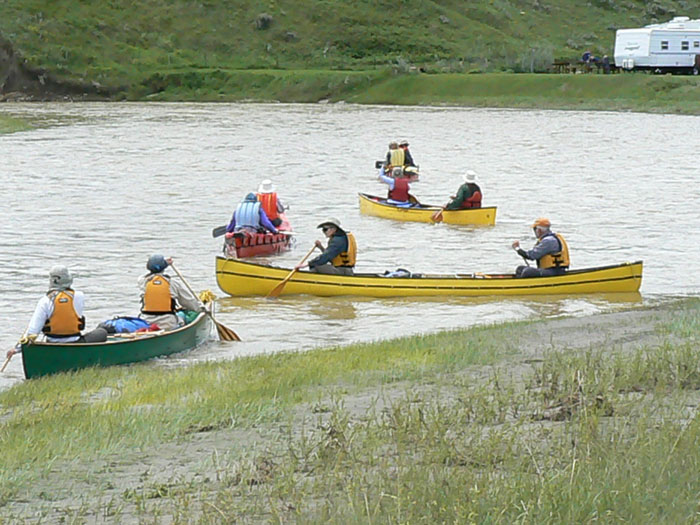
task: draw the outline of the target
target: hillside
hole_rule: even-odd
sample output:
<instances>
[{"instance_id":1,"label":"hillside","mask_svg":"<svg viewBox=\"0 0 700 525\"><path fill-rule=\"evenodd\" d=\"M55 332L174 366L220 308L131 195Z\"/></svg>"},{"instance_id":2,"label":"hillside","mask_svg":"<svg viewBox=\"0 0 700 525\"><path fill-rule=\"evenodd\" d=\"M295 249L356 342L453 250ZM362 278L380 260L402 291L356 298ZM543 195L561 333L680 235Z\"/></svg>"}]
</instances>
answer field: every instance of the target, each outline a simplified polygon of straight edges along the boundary
<instances>
[{"instance_id":1,"label":"hillside","mask_svg":"<svg viewBox=\"0 0 700 525\"><path fill-rule=\"evenodd\" d=\"M700 17L700 5L689 1L592 0L586 3L561 0L493 0L480 2L415 0L386 1L272 0L263 4L249 0L196 1L172 0L81 2L77 0L4 0L0 8L0 85L6 93L40 77L47 91L86 92L96 96L125 96L139 99L174 85L185 85L186 90L208 89L207 78L213 74L223 76L237 70L370 70L391 68L407 72L414 67L425 72L480 72L503 71L526 72L545 70L555 58L577 59L587 49L598 55L611 54L615 28L636 26L667 20L676 15ZM237 89L236 82L223 82L215 88L224 91Z\"/></svg>"}]
</instances>

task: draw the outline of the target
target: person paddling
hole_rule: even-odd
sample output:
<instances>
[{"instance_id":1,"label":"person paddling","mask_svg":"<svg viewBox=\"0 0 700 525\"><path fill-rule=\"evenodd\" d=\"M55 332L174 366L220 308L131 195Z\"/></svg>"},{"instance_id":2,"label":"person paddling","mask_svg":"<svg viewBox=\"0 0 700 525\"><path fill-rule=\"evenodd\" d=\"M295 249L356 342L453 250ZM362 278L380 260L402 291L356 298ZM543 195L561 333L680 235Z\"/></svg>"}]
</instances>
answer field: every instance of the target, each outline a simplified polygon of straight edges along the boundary
<instances>
[{"instance_id":1,"label":"person paddling","mask_svg":"<svg viewBox=\"0 0 700 525\"><path fill-rule=\"evenodd\" d=\"M73 277L67 267L59 264L51 268L49 274L49 290L38 302L25 333L24 340L34 340L43 332L46 341L54 343L93 343L106 341L108 334L104 328L99 327L85 334L81 333L85 326L84 308L85 300L83 292L72 289ZM18 343L15 347L7 352L8 359L15 354L21 352L21 343Z\"/></svg>"},{"instance_id":2,"label":"person paddling","mask_svg":"<svg viewBox=\"0 0 700 525\"><path fill-rule=\"evenodd\" d=\"M201 306L197 298L184 286L164 273L167 267L174 262L172 258L166 259L162 254L154 254L148 258L146 266L149 273L139 278L138 285L141 292L141 312L139 317L163 330L172 330L184 323L176 313L178 308L193 311L199 311Z\"/></svg>"},{"instance_id":3,"label":"person paddling","mask_svg":"<svg viewBox=\"0 0 700 525\"><path fill-rule=\"evenodd\" d=\"M295 271L308 266L311 272L340 275L353 275L356 262L357 251L357 247L354 235L350 232L346 231L342 228L338 219L330 217L316 227L321 229L328 240L328 246L324 248L322 242L317 240L315 243L316 247L324 251L322 254L306 263L297 264Z\"/></svg>"},{"instance_id":4,"label":"person paddling","mask_svg":"<svg viewBox=\"0 0 700 525\"><path fill-rule=\"evenodd\" d=\"M379 180L389 186L387 198L387 203L400 207L409 207L412 205L411 200L409 179L405 175L404 169L400 167L395 167L392 169L391 176L387 176L384 166L379 171Z\"/></svg>"},{"instance_id":5,"label":"person paddling","mask_svg":"<svg viewBox=\"0 0 700 525\"><path fill-rule=\"evenodd\" d=\"M275 187L270 179L265 179L260 184L256 196L261 205L262 208L268 218L273 225L278 228L282 225L283 221L280 216L286 209L275 190Z\"/></svg>"},{"instance_id":6,"label":"person paddling","mask_svg":"<svg viewBox=\"0 0 700 525\"><path fill-rule=\"evenodd\" d=\"M463 183L459 188L456 196L449 202L445 208L447 210L453 210L475 208L481 208L482 194L480 186L477 183L477 174L472 170L467 170L463 177Z\"/></svg>"},{"instance_id":7,"label":"person paddling","mask_svg":"<svg viewBox=\"0 0 700 525\"><path fill-rule=\"evenodd\" d=\"M548 218L537 218L532 225L537 240L533 249L527 251L520 248L520 242L516 240L512 243L512 247L523 259L537 261L537 268L521 265L517 267L515 273L516 277L536 277L556 275L560 275L566 272L570 265L570 259L568 246L562 235L550 231L551 223Z\"/></svg>"}]
</instances>

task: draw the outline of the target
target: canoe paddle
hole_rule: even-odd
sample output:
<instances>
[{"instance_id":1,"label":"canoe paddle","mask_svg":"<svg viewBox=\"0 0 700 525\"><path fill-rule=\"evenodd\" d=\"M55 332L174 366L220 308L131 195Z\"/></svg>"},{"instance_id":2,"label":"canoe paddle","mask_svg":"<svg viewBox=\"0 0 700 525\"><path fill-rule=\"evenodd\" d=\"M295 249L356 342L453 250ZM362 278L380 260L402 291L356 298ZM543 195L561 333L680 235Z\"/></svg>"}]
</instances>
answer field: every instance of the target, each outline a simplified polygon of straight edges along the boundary
<instances>
[{"instance_id":1,"label":"canoe paddle","mask_svg":"<svg viewBox=\"0 0 700 525\"><path fill-rule=\"evenodd\" d=\"M521 256L522 258L525 262L527 266L530 266L530 264L527 258L523 256ZM514 247L513 246L514 251L520 255L518 252L519 246L518 248Z\"/></svg>"},{"instance_id":2,"label":"canoe paddle","mask_svg":"<svg viewBox=\"0 0 700 525\"><path fill-rule=\"evenodd\" d=\"M225 234L227 229L228 225L224 225L226 226L220 226L212 229L212 237L214 237L215 238Z\"/></svg>"},{"instance_id":3,"label":"canoe paddle","mask_svg":"<svg viewBox=\"0 0 700 525\"><path fill-rule=\"evenodd\" d=\"M277 298L280 294L287 283L291 278L297 270L296 266L303 264L316 248L315 244L311 249L303 258L290 272L275 288L271 290L265 298Z\"/></svg>"},{"instance_id":4,"label":"canoe paddle","mask_svg":"<svg viewBox=\"0 0 700 525\"><path fill-rule=\"evenodd\" d=\"M0 373L4 372L5 369L9 363L11 359L14 354L10 354L6 359L1 369L0 368Z\"/></svg>"},{"instance_id":5,"label":"canoe paddle","mask_svg":"<svg viewBox=\"0 0 700 525\"><path fill-rule=\"evenodd\" d=\"M236 333L236 332L217 321L210 310L205 307L184 277L174 265L172 262L170 266L180 278L190 292L204 308L204 312L208 315L215 325L220 339L224 341L241 341L240 337Z\"/></svg>"}]
</instances>

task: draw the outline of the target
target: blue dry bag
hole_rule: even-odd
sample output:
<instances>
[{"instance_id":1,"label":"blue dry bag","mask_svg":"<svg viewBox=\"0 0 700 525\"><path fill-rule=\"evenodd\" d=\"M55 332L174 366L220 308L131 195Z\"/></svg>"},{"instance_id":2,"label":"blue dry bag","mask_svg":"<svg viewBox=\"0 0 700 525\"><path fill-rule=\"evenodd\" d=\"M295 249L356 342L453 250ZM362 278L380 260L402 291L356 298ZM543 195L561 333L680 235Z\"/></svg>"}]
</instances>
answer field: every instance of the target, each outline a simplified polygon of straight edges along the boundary
<instances>
[{"instance_id":1,"label":"blue dry bag","mask_svg":"<svg viewBox=\"0 0 700 525\"><path fill-rule=\"evenodd\" d=\"M103 327L109 333L130 333L143 328L147 328L151 325L146 321L138 317L118 316L103 322L99 326Z\"/></svg>"}]
</instances>

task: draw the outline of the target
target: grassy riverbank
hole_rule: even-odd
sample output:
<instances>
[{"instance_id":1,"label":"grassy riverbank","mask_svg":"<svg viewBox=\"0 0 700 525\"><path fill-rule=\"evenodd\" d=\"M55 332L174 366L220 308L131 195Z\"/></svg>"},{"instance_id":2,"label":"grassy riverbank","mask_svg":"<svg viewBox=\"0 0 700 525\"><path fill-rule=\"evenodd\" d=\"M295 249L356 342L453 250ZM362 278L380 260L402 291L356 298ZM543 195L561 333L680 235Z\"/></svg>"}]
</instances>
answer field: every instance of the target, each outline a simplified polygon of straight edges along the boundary
<instances>
[{"instance_id":1,"label":"grassy riverbank","mask_svg":"<svg viewBox=\"0 0 700 525\"><path fill-rule=\"evenodd\" d=\"M694 299L647 309L588 317L508 324L306 353L243 358L227 363L205 363L179 370L146 365L87 371L24 383L0 395L0 508L7 519L82 520L226 523L236 520L248 523L300 521L306 523L430 522L555 523L606 520L679 523L694 519L700 487L700 426L696 417L700 386L700 300Z\"/></svg>"},{"instance_id":2,"label":"grassy riverbank","mask_svg":"<svg viewBox=\"0 0 700 525\"><path fill-rule=\"evenodd\" d=\"M389 104L446 104L476 106L624 110L699 113L698 78L662 78L645 75L504 75L499 73L549 72L555 59L578 61L584 51L612 56L615 29L665 21L676 15L700 17L700 7L673 0L658 0L654 2L603 0L579 4L565 0L465 3L458 0L390 3L336 1L278 0L263 5L249 0L237 2L131 2L116 0L107 4L61 0L49 3L38 0L6 0L0 18L0 84L9 100L80 100L259 101L314 102L325 100Z\"/></svg>"},{"instance_id":3,"label":"grassy riverbank","mask_svg":"<svg viewBox=\"0 0 700 525\"><path fill-rule=\"evenodd\" d=\"M11 133L19 131L24 131L32 128L31 124L25 120L12 117L6 115L0 114L0 134L7 133Z\"/></svg>"}]
</instances>

